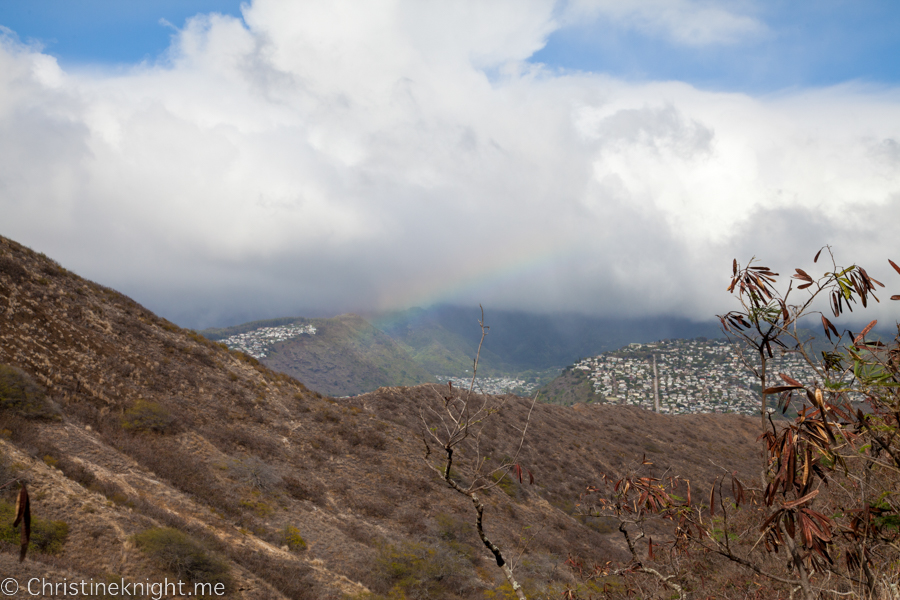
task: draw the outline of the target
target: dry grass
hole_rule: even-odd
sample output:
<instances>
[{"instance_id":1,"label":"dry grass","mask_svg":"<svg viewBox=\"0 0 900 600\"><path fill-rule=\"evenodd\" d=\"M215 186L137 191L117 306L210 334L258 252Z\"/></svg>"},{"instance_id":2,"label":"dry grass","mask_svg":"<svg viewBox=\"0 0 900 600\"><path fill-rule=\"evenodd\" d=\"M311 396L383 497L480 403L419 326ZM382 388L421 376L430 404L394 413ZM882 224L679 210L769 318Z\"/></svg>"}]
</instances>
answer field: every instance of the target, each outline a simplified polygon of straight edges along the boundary
<instances>
[{"instance_id":1,"label":"dry grass","mask_svg":"<svg viewBox=\"0 0 900 600\"><path fill-rule=\"evenodd\" d=\"M499 583L490 557L476 537L468 508L424 465L419 409L439 401L432 387L386 388L347 401L323 398L296 381L155 316L125 296L78 277L13 242L0 238L0 363L22 370L58 408L62 420L32 419L10 410L0 410L0 434L24 456L19 467L48 496L33 498L33 512L51 520L77 514L58 560L73 573L98 573L99 566L127 556L125 577L156 577L164 570L128 544L131 536L152 527L174 527L205 543L227 562L236 587L254 591L251 597L336 598L370 592L386 596L396 587L408 596L488 598ZM646 454L657 476L668 473L691 478L700 487L724 469L750 474L758 461L753 420L727 415L660 416L634 408L598 406L563 407L537 404L519 461L535 474L535 486L512 482L486 496L486 526L520 562L527 589L550 594L574 578L561 564L569 553L597 561L623 556L621 545L608 523L579 517L576 505L583 490L604 474L616 475ZM493 429L486 431L482 450L498 461L511 454L527 412L527 400L511 397ZM286 527L297 527L308 547L303 553L280 549ZM424 564L428 556L443 565L433 573ZM400 562L403 573L375 566ZM67 481L66 498L52 496ZM462 459L474 449L463 446ZM93 537L102 524L105 534Z\"/></svg>"}]
</instances>

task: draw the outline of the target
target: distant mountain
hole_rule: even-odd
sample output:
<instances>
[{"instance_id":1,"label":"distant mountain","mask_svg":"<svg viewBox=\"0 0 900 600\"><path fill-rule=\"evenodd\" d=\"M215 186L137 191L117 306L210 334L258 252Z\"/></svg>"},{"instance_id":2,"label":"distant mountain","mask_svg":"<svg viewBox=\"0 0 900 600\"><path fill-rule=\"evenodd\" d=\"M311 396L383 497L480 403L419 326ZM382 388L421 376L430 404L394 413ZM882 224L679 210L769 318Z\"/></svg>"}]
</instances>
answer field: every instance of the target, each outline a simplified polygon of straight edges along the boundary
<instances>
[{"instance_id":1,"label":"distant mountain","mask_svg":"<svg viewBox=\"0 0 900 600\"><path fill-rule=\"evenodd\" d=\"M405 347L358 315L347 314L328 319L287 318L253 322L229 328L202 331L203 336L216 340L227 340L231 337L267 328L277 329L293 325L311 326L315 328L315 335L300 335L268 344L266 355L257 357L267 366L303 381L311 388L332 396L354 395L390 385L411 385L434 381L434 377L412 357Z\"/></svg>"},{"instance_id":2,"label":"distant mountain","mask_svg":"<svg viewBox=\"0 0 900 600\"><path fill-rule=\"evenodd\" d=\"M207 338L220 341L233 336L293 326L314 326L317 334L288 337L274 331L272 341L266 341L263 333L258 337L268 350L257 356L265 365L296 377L320 392L340 396L369 392L383 386L417 384L436 380L438 376L463 376L471 370L482 333L478 323L482 316L480 308L442 305L426 309L418 308L369 316L343 315L329 319L285 318L251 322L228 328L208 329L201 332ZM516 375L524 379L545 381L564 366L584 357L619 348L629 343L683 337L720 337L717 323L698 323L683 319L661 317L625 320L566 314L541 315L503 310L485 310L484 317L487 330L479 361L479 373L483 376ZM254 355L251 348L230 345Z\"/></svg>"},{"instance_id":3,"label":"distant mountain","mask_svg":"<svg viewBox=\"0 0 900 600\"><path fill-rule=\"evenodd\" d=\"M0 236L0 483L25 481L31 493L32 547L19 563L18 533L11 529L17 490L10 484L0 491L0 511L7 525L0 548L0 570L24 583L34 579L61 582L149 582L222 583L226 598L286 600L353 598L489 599L501 596L503 575L477 535L472 504L448 488L424 460L421 413L444 410L444 394L463 394L430 386L384 388L346 401L322 397L296 380L159 317L118 292L79 277L45 257ZM461 474L476 456L514 456L534 475L535 484L507 477L480 496L490 537L512 556L523 555L517 575L531 598L556 596L579 579L561 560L569 554L593 565L626 558L619 530L605 519L584 517L577 504L586 485L625 475L646 455L649 475L677 474L693 481L699 498L722 469L750 478L757 467L756 420L734 415L657 415L635 407L583 405L563 407L506 397L501 417L460 446L454 465ZM347 315L333 319L282 322L273 334L274 358L287 354L286 342L304 343L307 353L326 364L333 355L347 361L401 361L396 342L361 317ZM723 570L705 560L695 569L709 581ZM529 422L523 445L519 436Z\"/></svg>"},{"instance_id":4,"label":"distant mountain","mask_svg":"<svg viewBox=\"0 0 900 600\"><path fill-rule=\"evenodd\" d=\"M430 373L437 375L458 375L472 369L480 338L481 330L478 324L481 312L477 309L465 311L463 318L442 323L440 312L415 308L408 310L379 315L371 319L373 325L402 345L416 362ZM493 343L493 338L488 334L479 359L479 372L484 375L518 372L522 370L520 365L509 363L487 347Z\"/></svg>"},{"instance_id":5,"label":"distant mountain","mask_svg":"<svg viewBox=\"0 0 900 600\"><path fill-rule=\"evenodd\" d=\"M485 364L512 373L566 366L580 358L619 348L633 342L650 342L664 339L704 337L713 338L722 337L718 321L696 322L676 317L653 317L638 319L623 319L562 313L552 314L539 314L485 308L485 323L490 329L484 345ZM476 348L482 331L477 325L481 315L479 307L466 307L440 305L427 309L413 309L392 315L393 322L403 319L403 315L409 315L410 331L445 331L470 348ZM382 328L392 337L397 336L396 329Z\"/></svg>"}]
</instances>

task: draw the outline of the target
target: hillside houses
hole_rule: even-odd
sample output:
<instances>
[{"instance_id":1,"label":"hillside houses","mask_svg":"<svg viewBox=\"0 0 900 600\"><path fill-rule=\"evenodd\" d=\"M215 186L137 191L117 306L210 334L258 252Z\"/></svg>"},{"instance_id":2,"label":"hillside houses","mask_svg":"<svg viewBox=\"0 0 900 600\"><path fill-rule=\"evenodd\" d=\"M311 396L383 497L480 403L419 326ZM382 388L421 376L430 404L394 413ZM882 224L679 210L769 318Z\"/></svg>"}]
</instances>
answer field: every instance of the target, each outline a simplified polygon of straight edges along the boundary
<instances>
[{"instance_id":1,"label":"hillside houses","mask_svg":"<svg viewBox=\"0 0 900 600\"><path fill-rule=\"evenodd\" d=\"M758 382L741 361L734 345L724 340L709 340L700 338L695 340L668 340L652 343L630 345L622 349L583 359L570 368L585 372L595 392L609 402L643 406L652 409L654 398L652 356L656 356L659 385L660 413L736 412L746 414L759 414L759 395ZM796 355L775 356L770 365L770 374L785 373L805 383L811 383L815 377L813 371Z\"/></svg>"},{"instance_id":2,"label":"hillside houses","mask_svg":"<svg viewBox=\"0 0 900 600\"><path fill-rule=\"evenodd\" d=\"M238 350L258 359L265 358L273 344L303 335L315 335L317 330L313 325L295 325L291 325L260 328L252 331L231 336L220 341L225 344L231 349Z\"/></svg>"}]
</instances>

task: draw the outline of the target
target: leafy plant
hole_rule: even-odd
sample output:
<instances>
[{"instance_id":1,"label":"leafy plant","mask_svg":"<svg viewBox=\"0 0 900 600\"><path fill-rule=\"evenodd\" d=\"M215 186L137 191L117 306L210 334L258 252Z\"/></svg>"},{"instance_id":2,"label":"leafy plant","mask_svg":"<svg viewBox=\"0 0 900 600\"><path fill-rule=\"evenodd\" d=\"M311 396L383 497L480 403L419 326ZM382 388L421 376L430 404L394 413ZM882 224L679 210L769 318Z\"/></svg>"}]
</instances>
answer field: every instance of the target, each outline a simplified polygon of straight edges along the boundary
<instances>
[{"instance_id":1,"label":"leafy plant","mask_svg":"<svg viewBox=\"0 0 900 600\"><path fill-rule=\"evenodd\" d=\"M161 567L192 583L199 582L214 584L223 583L226 587L230 584L229 571L227 563L211 553L202 544L185 533L172 528L150 528L135 535L134 540L138 547L147 554Z\"/></svg>"},{"instance_id":2,"label":"leafy plant","mask_svg":"<svg viewBox=\"0 0 900 600\"><path fill-rule=\"evenodd\" d=\"M283 544L293 551L298 552L303 551L307 549L307 543L301 535L299 530L295 527L291 525L286 525L282 531L282 540Z\"/></svg>"},{"instance_id":3,"label":"leafy plant","mask_svg":"<svg viewBox=\"0 0 900 600\"><path fill-rule=\"evenodd\" d=\"M840 330L813 303L818 298L827 298L834 318L857 303L866 307L877 286L885 287L858 265L838 266L829 247L830 267L818 280L799 267L785 291L777 289L779 275L767 267L749 265L741 268L735 260L729 291L738 295L742 308L720 317L724 328L753 351L744 362L760 381L764 456L761 488L749 490L731 473L715 480L706 503L692 499L689 484L684 498L674 492L681 483L675 478L664 481L639 472L589 488L587 511L615 516L632 557L630 564L596 567L589 577L643 573L651 575L683 597L691 574L678 566L694 551L716 554L809 600L828 594L873 598L895 579L890 567L900 560L900 410L900 333L890 345L866 338L877 323L872 321L858 334ZM804 382L786 373L778 373L778 385L772 385L766 364L778 353L799 353L815 374ZM798 326L799 319L817 314L832 346L816 358ZM649 538L647 524L654 520L671 522L670 537L662 544ZM776 396L783 415L794 406L797 417L777 424L768 410L766 396ZM790 303L794 281L801 281L795 290L804 292L798 303ZM787 554L787 562L766 559L783 551ZM646 538L646 561L636 543ZM736 519L749 519L751 527L736 527ZM888 261L899 274L900 267Z\"/></svg>"},{"instance_id":4,"label":"leafy plant","mask_svg":"<svg viewBox=\"0 0 900 600\"><path fill-rule=\"evenodd\" d=\"M7 410L27 418L58 418L58 412L46 397L44 389L35 382L30 375L18 368L10 365L0 364L0 410Z\"/></svg>"},{"instance_id":5,"label":"leafy plant","mask_svg":"<svg viewBox=\"0 0 900 600\"><path fill-rule=\"evenodd\" d=\"M125 430L144 432L170 433L175 430L176 419L165 407L155 402L139 398L132 407L126 410L122 419L122 425Z\"/></svg>"}]
</instances>

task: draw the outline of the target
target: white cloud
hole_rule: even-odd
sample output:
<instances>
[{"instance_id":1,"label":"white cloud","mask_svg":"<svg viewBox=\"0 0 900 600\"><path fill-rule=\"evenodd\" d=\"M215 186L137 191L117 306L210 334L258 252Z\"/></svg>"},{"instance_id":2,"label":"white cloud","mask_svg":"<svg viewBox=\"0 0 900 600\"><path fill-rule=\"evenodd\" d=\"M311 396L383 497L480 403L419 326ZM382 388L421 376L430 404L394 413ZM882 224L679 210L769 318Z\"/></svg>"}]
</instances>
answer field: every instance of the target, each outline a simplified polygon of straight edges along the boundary
<instances>
[{"instance_id":1,"label":"white cloud","mask_svg":"<svg viewBox=\"0 0 900 600\"><path fill-rule=\"evenodd\" d=\"M736 43L759 37L767 32L767 27L755 17L730 8L727 2L702 0L572 0L567 4L562 21L571 24L583 23L585 19L606 18L623 27L636 30L653 37L662 36L680 45L701 46ZM734 8L743 8L739 5Z\"/></svg>"},{"instance_id":2,"label":"white cloud","mask_svg":"<svg viewBox=\"0 0 900 600\"><path fill-rule=\"evenodd\" d=\"M245 21L218 15L196 17L178 33L164 62L137 66L127 73L62 72L51 58L5 37L0 56L0 232L45 252L76 271L120 289L179 322L203 326L222 319L408 306L440 300L483 302L497 307L576 310L612 314L678 313L702 319L731 306L724 289L732 257L778 258L775 268L805 261L825 242L889 282L885 259L895 242L887 226L900 208L900 95L897 90L847 86L764 97L706 92L681 83L630 84L597 74L555 74L523 62L558 25L551 3L401 2L293 4L263 0L245 9Z\"/></svg>"}]
</instances>

